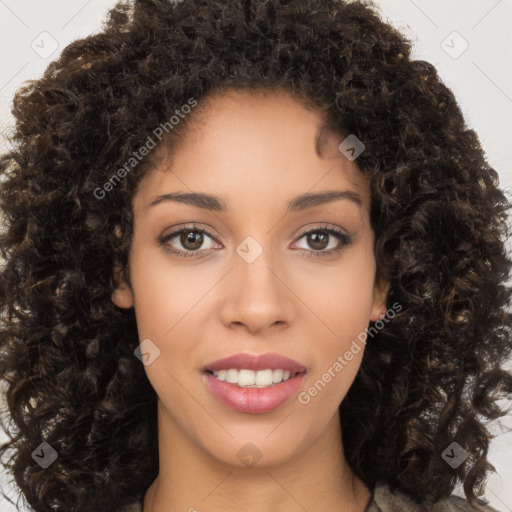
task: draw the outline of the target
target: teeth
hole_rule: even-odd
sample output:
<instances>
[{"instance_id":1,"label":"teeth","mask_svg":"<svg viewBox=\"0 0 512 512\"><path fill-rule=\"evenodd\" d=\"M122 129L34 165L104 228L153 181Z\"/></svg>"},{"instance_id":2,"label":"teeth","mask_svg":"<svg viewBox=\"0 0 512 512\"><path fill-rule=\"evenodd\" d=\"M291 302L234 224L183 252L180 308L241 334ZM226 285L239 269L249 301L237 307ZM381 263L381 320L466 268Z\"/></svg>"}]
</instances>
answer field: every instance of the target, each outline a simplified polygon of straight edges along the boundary
<instances>
[{"instance_id":1,"label":"teeth","mask_svg":"<svg viewBox=\"0 0 512 512\"><path fill-rule=\"evenodd\" d=\"M273 370L269 369L265 369L267 370L263 370L255 372L250 372L255 374L254 380L255 380L254 384L261 386L268 386L272 384L273 382ZM248 370L241 370L244 371L250 371Z\"/></svg>"},{"instance_id":2,"label":"teeth","mask_svg":"<svg viewBox=\"0 0 512 512\"><path fill-rule=\"evenodd\" d=\"M251 386L255 384L255 379L256 375L254 371L249 370L245 369L241 369L238 373L238 382L239 386Z\"/></svg>"},{"instance_id":3,"label":"teeth","mask_svg":"<svg viewBox=\"0 0 512 512\"><path fill-rule=\"evenodd\" d=\"M274 369L272 373L272 379L273 383L277 383L283 380L283 376L284 372L282 369Z\"/></svg>"},{"instance_id":4,"label":"teeth","mask_svg":"<svg viewBox=\"0 0 512 512\"><path fill-rule=\"evenodd\" d=\"M256 371L245 369L229 369L225 370L214 371L213 375L221 381L225 381L232 384L236 384L241 387L260 388L268 387L278 383L289 379L296 375L282 369L268 369Z\"/></svg>"}]
</instances>

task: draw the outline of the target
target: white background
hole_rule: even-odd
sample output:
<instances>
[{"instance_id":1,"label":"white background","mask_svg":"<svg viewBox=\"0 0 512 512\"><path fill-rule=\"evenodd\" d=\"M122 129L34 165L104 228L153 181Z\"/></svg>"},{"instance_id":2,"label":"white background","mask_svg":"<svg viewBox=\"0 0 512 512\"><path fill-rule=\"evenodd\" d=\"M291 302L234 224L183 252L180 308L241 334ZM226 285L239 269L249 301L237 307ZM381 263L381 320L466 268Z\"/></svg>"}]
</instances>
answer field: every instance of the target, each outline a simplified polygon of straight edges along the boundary
<instances>
[{"instance_id":1,"label":"white background","mask_svg":"<svg viewBox=\"0 0 512 512\"><path fill-rule=\"evenodd\" d=\"M510 166L512 157L512 0L375 0L383 17L406 33L415 43L414 58L426 60L434 64L446 85L452 89L460 104L468 125L477 131L489 162L499 173L502 187L512 191L512 173ZM11 103L14 93L23 81L40 76L50 61L56 58L65 46L71 41L100 30L105 14L116 2L109 0L0 0L0 129L4 135L12 129L13 120L10 114ZM499 512L512 512L512 433L504 434L496 428L496 438L491 446L490 460L500 475L490 476L486 497ZM12 512L17 509L0 498L0 511ZM12 489L4 477L0 482L6 492L13 496ZM502 420L504 428L512 428L512 416ZM4 149L4 140L0 132L0 152ZM52 49L52 44L57 46L53 53L47 55ZM455 492L462 495L460 487Z\"/></svg>"}]
</instances>

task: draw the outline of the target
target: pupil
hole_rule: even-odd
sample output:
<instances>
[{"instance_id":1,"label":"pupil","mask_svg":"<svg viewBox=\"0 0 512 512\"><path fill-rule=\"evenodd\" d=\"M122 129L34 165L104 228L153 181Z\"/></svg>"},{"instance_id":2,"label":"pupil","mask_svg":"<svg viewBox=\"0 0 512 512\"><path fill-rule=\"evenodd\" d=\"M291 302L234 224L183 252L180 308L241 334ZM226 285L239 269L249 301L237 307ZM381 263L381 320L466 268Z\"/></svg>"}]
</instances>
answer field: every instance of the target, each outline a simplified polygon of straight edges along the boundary
<instances>
[{"instance_id":1,"label":"pupil","mask_svg":"<svg viewBox=\"0 0 512 512\"><path fill-rule=\"evenodd\" d=\"M202 234L198 232L194 232L186 232L182 233L181 238L181 242L183 246L188 248L192 250L198 249L202 244ZM188 246L188 242L192 242L192 246ZM194 243L195 240L195 245Z\"/></svg>"},{"instance_id":2,"label":"pupil","mask_svg":"<svg viewBox=\"0 0 512 512\"><path fill-rule=\"evenodd\" d=\"M320 250L324 249L327 245L327 234L325 233L313 233L308 235L308 241L315 250ZM320 238L322 236L324 244L320 243L320 246L317 246L319 236Z\"/></svg>"}]
</instances>

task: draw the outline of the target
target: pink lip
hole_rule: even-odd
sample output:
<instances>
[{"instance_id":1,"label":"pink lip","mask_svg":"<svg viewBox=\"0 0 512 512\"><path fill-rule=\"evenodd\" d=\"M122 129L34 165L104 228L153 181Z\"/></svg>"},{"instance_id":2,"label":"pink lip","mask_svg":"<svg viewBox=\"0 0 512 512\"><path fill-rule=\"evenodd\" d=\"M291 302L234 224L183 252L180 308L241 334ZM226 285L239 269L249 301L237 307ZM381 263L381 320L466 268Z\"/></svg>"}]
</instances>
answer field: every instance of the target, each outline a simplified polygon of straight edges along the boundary
<instances>
[{"instance_id":1,"label":"pink lip","mask_svg":"<svg viewBox=\"0 0 512 512\"><path fill-rule=\"evenodd\" d=\"M205 366L204 369L211 372L225 369L225 370L234 368L239 369L249 369L255 371L269 369L281 369L289 371L292 373L298 373L306 371L306 367L298 362L275 353L271 353L260 355L253 355L240 353L226 358L215 361Z\"/></svg>"},{"instance_id":2,"label":"pink lip","mask_svg":"<svg viewBox=\"0 0 512 512\"><path fill-rule=\"evenodd\" d=\"M263 413L273 411L289 400L299 389L307 369L304 365L278 354L270 353L258 356L246 354L239 354L213 362L204 368L204 373L209 390L222 404L233 410L248 413ZM255 371L267 369L282 369L296 375L289 379L265 388L245 388L217 379L211 372L221 370L232 369L249 369Z\"/></svg>"},{"instance_id":3,"label":"pink lip","mask_svg":"<svg viewBox=\"0 0 512 512\"><path fill-rule=\"evenodd\" d=\"M250 413L263 413L272 411L281 406L293 396L298 391L305 373L300 373L290 379L271 386L266 388L242 388L236 385L217 379L212 373L205 372L208 388L217 399L228 408L241 412Z\"/></svg>"}]
</instances>

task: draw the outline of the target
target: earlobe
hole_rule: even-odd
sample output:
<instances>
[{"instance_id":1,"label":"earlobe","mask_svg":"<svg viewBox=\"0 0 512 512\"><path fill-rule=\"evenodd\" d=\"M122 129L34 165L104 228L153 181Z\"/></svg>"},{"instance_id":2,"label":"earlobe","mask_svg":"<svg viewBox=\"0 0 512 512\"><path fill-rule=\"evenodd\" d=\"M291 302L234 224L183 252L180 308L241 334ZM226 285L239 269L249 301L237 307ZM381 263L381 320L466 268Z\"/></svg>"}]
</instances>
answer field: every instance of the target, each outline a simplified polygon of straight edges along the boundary
<instances>
[{"instance_id":1,"label":"earlobe","mask_svg":"<svg viewBox=\"0 0 512 512\"><path fill-rule=\"evenodd\" d=\"M386 313L386 300L389 289L389 282L381 281L375 284L373 292L373 298L371 314L370 319L372 322L376 322L384 317Z\"/></svg>"},{"instance_id":2,"label":"earlobe","mask_svg":"<svg viewBox=\"0 0 512 512\"><path fill-rule=\"evenodd\" d=\"M117 288L112 292L111 297L112 302L117 306L121 308L129 308L133 307L134 303L134 299L133 294L131 287L124 276L124 270L119 267L115 267L114 274L113 278Z\"/></svg>"}]
</instances>

